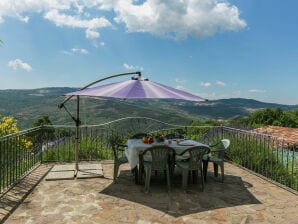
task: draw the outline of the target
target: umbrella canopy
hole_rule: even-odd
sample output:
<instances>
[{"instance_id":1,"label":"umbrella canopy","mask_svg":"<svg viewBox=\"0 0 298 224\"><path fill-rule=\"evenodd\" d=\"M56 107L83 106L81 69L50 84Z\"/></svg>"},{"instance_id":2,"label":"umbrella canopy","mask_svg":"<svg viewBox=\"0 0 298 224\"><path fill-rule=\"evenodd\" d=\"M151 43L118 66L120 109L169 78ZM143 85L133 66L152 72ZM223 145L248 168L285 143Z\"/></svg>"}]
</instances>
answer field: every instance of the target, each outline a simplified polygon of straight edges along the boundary
<instances>
[{"instance_id":1,"label":"umbrella canopy","mask_svg":"<svg viewBox=\"0 0 298 224\"><path fill-rule=\"evenodd\" d=\"M127 99L146 99L144 98L153 99L164 99L168 98L175 99L180 99L194 101L204 101L205 99L182 90L176 89L165 85L150 81L148 79L144 79L137 77L139 78L134 78L130 80L119 82L112 83L96 87L90 88L85 89L74 92L68 93L65 95L82 96L92 96L107 97Z\"/></svg>"}]
</instances>

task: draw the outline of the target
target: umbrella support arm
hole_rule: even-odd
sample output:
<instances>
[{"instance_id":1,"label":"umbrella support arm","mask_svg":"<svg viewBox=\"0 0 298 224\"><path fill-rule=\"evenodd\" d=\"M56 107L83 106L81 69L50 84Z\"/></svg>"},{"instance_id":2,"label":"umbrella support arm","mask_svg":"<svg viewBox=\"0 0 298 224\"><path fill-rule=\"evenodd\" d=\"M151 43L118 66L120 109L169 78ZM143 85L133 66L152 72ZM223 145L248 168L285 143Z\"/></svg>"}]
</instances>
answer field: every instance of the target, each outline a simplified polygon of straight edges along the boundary
<instances>
[{"instance_id":1,"label":"umbrella support arm","mask_svg":"<svg viewBox=\"0 0 298 224\"><path fill-rule=\"evenodd\" d=\"M64 109L74 122L75 122L76 126L80 125L81 123L80 119L75 118L69 111L65 105L63 107Z\"/></svg>"},{"instance_id":2,"label":"umbrella support arm","mask_svg":"<svg viewBox=\"0 0 298 224\"><path fill-rule=\"evenodd\" d=\"M108 79L116 77L128 75L132 75L135 74L139 76L137 77L141 77L141 72L139 71L135 72L132 72L116 74L107 76L102 78L98 80L88 84L80 89L81 90L83 90L95 84ZM74 95L70 95L72 96L68 96L63 102L58 105L59 110L60 109L64 107L65 107L64 104L71 99Z\"/></svg>"}]
</instances>

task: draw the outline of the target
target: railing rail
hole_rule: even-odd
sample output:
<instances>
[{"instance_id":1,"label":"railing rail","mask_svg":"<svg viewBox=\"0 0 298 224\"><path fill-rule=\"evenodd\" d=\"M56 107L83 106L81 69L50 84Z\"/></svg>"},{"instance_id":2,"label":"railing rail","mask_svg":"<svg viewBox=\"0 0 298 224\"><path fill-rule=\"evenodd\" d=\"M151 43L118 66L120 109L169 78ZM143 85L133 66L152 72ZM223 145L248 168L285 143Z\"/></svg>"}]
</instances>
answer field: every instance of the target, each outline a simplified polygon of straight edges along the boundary
<instances>
[{"instance_id":1,"label":"railing rail","mask_svg":"<svg viewBox=\"0 0 298 224\"><path fill-rule=\"evenodd\" d=\"M272 136L234 128L222 126L187 126L175 125L149 118L141 117L128 117L97 125L81 126L80 131L79 160L93 160L112 159L112 152L108 143L109 138L116 138L124 143L132 135L138 132L147 132L153 135L158 135L172 133L181 134L188 138L202 142L206 144L212 144L219 141L224 138L228 138L232 141L230 147L226 154L226 158L240 165L257 173L298 191L298 158L297 145L291 145L283 140ZM75 140L75 126L70 126L57 125L53 126L45 126L29 129L18 133L0 137L0 193L11 186L21 178L31 169L40 163L47 162L66 162L75 161L75 152L74 148Z\"/></svg>"}]
</instances>

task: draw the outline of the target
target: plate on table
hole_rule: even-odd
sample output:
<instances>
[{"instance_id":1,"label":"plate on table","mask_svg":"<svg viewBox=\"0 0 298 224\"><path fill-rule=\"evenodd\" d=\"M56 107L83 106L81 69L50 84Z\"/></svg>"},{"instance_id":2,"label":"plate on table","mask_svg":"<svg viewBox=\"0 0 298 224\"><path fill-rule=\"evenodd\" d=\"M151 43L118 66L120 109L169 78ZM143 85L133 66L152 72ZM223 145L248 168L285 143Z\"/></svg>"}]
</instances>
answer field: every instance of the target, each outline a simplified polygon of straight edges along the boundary
<instances>
[{"instance_id":1,"label":"plate on table","mask_svg":"<svg viewBox=\"0 0 298 224\"><path fill-rule=\"evenodd\" d=\"M183 146L195 146L196 144L196 142L191 140L181 140L178 144L177 142L178 145Z\"/></svg>"}]
</instances>

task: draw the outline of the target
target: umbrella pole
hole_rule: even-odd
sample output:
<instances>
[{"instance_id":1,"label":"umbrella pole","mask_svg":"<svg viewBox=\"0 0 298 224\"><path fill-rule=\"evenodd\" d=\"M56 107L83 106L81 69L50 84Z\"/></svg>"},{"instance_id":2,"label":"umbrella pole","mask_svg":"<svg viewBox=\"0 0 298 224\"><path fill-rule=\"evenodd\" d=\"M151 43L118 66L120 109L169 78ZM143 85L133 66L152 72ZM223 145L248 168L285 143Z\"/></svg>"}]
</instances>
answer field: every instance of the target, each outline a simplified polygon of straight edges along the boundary
<instances>
[{"instance_id":1,"label":"umbrella pole","mask_svg":"<svg viewBox=\"0 0 298 224\"><path fill-rule=\"evenodd\" d=\"M80 103L79 98L79 96L77 96L77 105L76 122L76 129L75 146L75 163L76 161L75 168L76 172L75 176L76 175L79 169L79 164L78 166L79 158L79 135L80 127L79 110Z\"/></svg>"}]
</instances>

